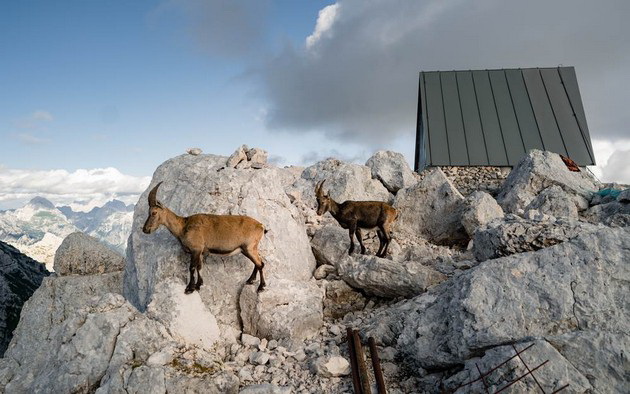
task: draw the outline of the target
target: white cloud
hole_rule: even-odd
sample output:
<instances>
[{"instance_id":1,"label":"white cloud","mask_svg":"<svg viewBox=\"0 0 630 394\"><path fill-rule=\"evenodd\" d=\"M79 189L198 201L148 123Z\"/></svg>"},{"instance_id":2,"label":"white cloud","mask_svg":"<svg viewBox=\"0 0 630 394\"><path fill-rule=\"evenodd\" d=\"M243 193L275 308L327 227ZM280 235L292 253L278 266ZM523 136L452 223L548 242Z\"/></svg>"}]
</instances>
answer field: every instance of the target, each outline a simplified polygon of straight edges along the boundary
<instances>
[{"instance_id":1,"label":"white cloud","mask_svg":"<svg viewBox=\"0 0 630 394\"><path fill-rule=\"evenodd\" d=\"M624 139L613 142L606 140L597 140L593 140L593 148L598 165L590 168L598 178L604 182L613 182L630 184L630 159L630 139Z\"/></svg>"},{"instance_id":2,"label":"white cloud","mask_svg":"<svg viewBox=\"0 0 630 394\"><path fill-rule=\"evenodd\" d=\"M315 28L313 33L306 38L306 48L310 49L316 45L318 41L322 39L323 36L328 35L332 35L330 31L337 16L340 4L336 3L325 7L319 11L317 20Z\"/></svg>"},{"instance_id":3,"label":"white cloud","mask_svg":"<svg viewBox=\"0 0 630 394\"><path fill-rule=\"evenodd\" d=\"M70 205L84 210L88 210L114 198L120 199L127 203L135 203L140 193L144 191L150 182L150 177L138 177L124 174L115 168L79 169L72 172L63 169L51 170L35 170L13 169L0 167L0 209L13 208L22 205L35 196L42 196L50 200L57 205Z\"/></svg>"},{"instance_id":4,"label":"white cloud","mask_svg":"<svg viewBox=\"0 0 630 394\"><path fill-rule=\"evenodd\" d=\"M51 113L47 111L41 110L37 110L31 114L31 118L34 120L39 121L44 121L49 122L53 120L54 119Z\"/></svg>"},{"instance_id":5,"label":"white cloud","mask_svg":"<svg viewBox=\"0 0 630 394\"><path fill-rule=\"evenodd\" d=\"M37 145L44 144L50 142L50 140L45 138L41 138L28 133L18 133L14 135L17 139L27 144L33 145Z\"/></svg>"},{"instance_id":6,"label":"white cloud","mask_svg":"<svg viewBox=\"0 0 630 394\"><path fill-rule=\"evenodd\" d=\"M42 128L45 124L53 121L54 119L53 115L49 111L41 110L36 110L27 116L19 119L15 122L15 126L20 129L37 129Z\"/></svg>"}]
</instances>

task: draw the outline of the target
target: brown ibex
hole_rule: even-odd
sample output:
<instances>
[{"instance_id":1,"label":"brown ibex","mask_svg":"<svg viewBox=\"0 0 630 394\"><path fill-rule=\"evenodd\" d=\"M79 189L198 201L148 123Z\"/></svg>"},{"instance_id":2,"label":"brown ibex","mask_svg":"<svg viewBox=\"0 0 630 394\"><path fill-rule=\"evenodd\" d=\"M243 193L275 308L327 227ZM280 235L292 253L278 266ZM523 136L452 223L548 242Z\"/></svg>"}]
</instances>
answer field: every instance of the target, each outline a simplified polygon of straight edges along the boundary
<instances>
[{"instance_id":1,"label":"brown ibex","mask_svg":"<svg viewBox=\"0 0 630 394\"><path fill-rule=\"evenodd\" d=\"M323 186L325 179L316 185L315 192L318 204L317 214L322 215L328 212L335 218L342 228L349 230L350 242L350 248L348 253L351 255L354 250L354 242L353 238L355 234L361 247L361 253L365 255L366 249L363 243L361 229L372 229L376 228L380 243L376 256L383 257L386 255L389 244L392 238L392 225L397 217L397 210L385 202L375 201L346 201L342 203L338 203L331 198L328 194L323 192Z\"/></svg>"},{"instance_id":2,"label":"brown ibex","mask_svg":"<svg viewBox=\"0 0 630 394\"><path fill-rule=\"evenodd\" d=\"M258 244L266 231L261 223L251 217L238 215L225 215L197 214L186 217L180 217L161 204L156 198L158 189L162 182L159 182L150 192L148 197L149 209L149 215L143 227L143 232L149 234L156 230L160 225L164 225L179 241L184 251L191 254L190 271L190 280L185 290L186 295L199 289L203 283L201 275L201 270L205 255L209 253L226 256L241 253L254 263L254 269L246 284L252 284L255 280L258 271L260 275L259 293L265 286L263 271L264 264L258 252ZM197 280L195 284L195 269L197 273Z\"/></svg>"}]
</instances>

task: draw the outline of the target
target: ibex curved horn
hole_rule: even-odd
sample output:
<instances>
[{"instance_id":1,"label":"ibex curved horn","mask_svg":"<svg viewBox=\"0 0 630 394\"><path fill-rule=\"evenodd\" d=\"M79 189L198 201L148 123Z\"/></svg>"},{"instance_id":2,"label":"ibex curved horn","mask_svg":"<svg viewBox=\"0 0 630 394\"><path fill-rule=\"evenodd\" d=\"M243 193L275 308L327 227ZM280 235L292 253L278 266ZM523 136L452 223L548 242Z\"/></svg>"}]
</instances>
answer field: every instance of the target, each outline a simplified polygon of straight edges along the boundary
<instances>
[{"instance_id":1,"label":"ibex curved horn","mask_svg":"<svg viewBox=\"0 0 630 394\"><path fill-rule=\"evenodd\" d=\"M158 206L159 204L156 197L157 195L157 191L162 182L159 182L150 192L148 198L148 202L150 207Z\"/></svg>"},{"instance_id":2,"label":"ibex curved horn","mask_svg":"<svg viewBox=\"0 0 630 394\"><path fill-rule=\"evenodd\" d=\"M322 193L322 191L323 185L326 180L325 179L321 181L316 185L315 193L316 191L316 195L321 195Z\"/></svg>"}]
</instances>

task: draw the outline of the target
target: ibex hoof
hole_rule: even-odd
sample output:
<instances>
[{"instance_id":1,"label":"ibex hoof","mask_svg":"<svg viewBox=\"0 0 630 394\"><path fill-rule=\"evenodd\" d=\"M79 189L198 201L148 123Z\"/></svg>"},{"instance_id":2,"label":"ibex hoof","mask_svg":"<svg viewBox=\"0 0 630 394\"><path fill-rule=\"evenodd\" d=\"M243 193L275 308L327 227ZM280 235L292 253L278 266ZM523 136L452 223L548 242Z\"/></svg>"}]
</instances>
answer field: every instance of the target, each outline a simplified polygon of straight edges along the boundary
<instances>
[{"instance_id":1,"label":"ibex hoof","mask_svg":"<svg viewBox=\"0 0 630 394\"><path fill-rule=\"evenodd\" d=\"M257 290L258 294L259 293L263 291L264 291L265 287L265 285L260 285Z\"/></svg>"},{"instance_id":2,"label":"ibex hoof","mask_svg":"<svg viewBox=\"0 0 630 394\"><path fill-rule=\"evenodd\" d=\"M255 280L248 280L247 279L246 284L249 285L253 284Z\"/></svg>"},{"instance_id":3,"label":"ibex hoof","mask_svg":"<svg viewBox=\"0 0 630 394\"><path fill-rule=\"evenodd\" d=\"M189 294L193 292L194 292L195 288L190 286L187 286L185 290L185 294Z\"/></svg>"}]
</instances>

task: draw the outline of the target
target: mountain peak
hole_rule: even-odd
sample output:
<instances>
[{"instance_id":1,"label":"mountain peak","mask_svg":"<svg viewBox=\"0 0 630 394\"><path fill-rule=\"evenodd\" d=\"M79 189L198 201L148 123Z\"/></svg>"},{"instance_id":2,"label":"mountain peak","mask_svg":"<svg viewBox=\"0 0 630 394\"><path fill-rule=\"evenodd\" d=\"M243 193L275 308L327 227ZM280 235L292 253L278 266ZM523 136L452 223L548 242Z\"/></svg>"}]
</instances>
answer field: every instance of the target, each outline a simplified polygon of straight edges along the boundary
<instances>
[{"instance_id":1,"label":"mountain peak","mask_svg":"<svg viewBox=\"0 0 630 394\"><path fill-rule=\"evenodd\" d=\"M29 201L28 205L44 208L50 209L54 209L56 208L52 202L47 199L43 197L38 196L36 197L35 197Z\"/></svg>"}]
</instances>

